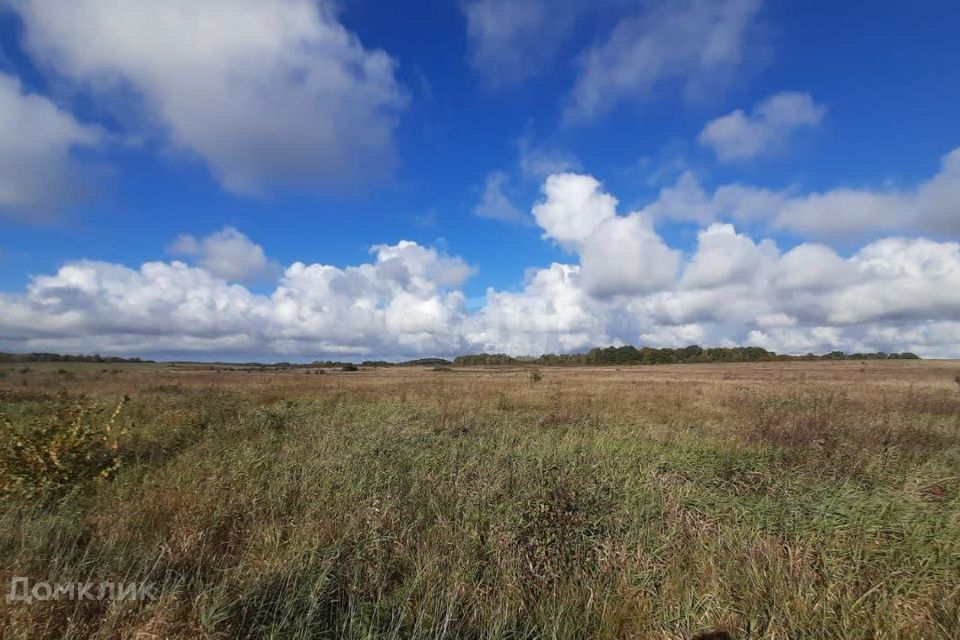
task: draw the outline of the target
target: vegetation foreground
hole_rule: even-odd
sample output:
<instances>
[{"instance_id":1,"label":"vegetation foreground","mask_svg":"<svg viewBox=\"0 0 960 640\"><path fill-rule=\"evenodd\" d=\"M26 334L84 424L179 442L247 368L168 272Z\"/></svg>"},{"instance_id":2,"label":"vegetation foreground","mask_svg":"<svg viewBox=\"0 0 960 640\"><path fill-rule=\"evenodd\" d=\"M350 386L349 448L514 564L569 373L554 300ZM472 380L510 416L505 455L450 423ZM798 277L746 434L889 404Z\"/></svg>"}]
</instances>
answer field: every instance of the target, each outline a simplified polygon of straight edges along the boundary
<instances>
[{"instance_id":1,"label":"vegetation foreground","mask_svg":"<svg viewBox=\"0 0 960 640\"><path fill-rule=\"evenodd\" d=\"M960 364L902 360L603 368L437 368L251 371L139 364L7 365L0 373L0 582L6 595L14 578L61 583L141 582L152 584L156 597L144 600L53 598L0 601L0 638L691 638L708 631L726 631L734 638L959 638L960 624Z\"/></svg>"}]
</instances>

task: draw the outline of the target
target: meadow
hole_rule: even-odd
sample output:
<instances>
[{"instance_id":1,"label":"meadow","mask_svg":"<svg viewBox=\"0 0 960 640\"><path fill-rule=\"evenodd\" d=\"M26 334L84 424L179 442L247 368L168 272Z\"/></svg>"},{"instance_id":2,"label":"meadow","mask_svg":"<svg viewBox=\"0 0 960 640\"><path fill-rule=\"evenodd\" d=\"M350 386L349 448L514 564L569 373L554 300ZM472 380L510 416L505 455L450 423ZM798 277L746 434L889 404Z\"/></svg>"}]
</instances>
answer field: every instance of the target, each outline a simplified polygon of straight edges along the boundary
<instances>
[{"instance_id":1,"label":"meadow","mask_svg":"<svg viewBox=\"0 0 960 640\"><path fill-rule=\"evenodd\" d=\"M960 638L960 363L953 361L839 361L613 367L405 367L349 371L148 364L10 364L0 367L0 581L5 596L14 578L61 583L135 582L152 584L155 597L143 600L52 598L0 601L0 638L650 638L893 639Z\"/></svg>"}]
</instances>

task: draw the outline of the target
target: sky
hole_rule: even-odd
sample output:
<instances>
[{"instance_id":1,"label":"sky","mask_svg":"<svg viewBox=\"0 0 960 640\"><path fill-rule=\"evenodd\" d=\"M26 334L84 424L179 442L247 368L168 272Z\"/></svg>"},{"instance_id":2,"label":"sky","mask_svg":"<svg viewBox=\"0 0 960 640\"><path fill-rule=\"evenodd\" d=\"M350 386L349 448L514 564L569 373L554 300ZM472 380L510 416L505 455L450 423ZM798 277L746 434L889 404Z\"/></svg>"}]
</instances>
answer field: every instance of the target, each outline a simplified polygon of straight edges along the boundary
<instances>
[{"instance_id":1,"label":"sky","mask_svg":"<svg viewBox=\"0 0 960 640\"><path fill-rule=\"evenodd\" d=\"M398 359L488 351L516 355L579 352L598 346L761 346L781 353L911 351L926 357L960 357L960 4L945 1L848 3L745 0L527 0L431 0L385 3L368 0L0 0L0 350L228 360Z\"/></svg>"}]
</instances>

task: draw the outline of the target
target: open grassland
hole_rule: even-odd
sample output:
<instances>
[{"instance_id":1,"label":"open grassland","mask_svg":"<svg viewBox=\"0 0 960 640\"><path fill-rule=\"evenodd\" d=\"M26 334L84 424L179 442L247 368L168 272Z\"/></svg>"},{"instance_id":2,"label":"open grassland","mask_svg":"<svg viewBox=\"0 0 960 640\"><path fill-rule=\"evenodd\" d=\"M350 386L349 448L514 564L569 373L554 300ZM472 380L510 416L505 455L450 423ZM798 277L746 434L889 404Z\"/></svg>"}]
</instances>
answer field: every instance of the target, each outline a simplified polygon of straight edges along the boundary
<instances>
[{"instance_id":1,"label":"open grassland","mask_svg":"<svg viewBox=\"0 0 960 640\"><path fill-rule=\"evenodd\" d=\"M158 593L154 600L0 602L0 638L689 638L708 630L726 630L733 638L960 638L960 381L960 362L846 362L601 368L475 368L395 368L347 372L222 370L185 366L106 365L101 367L11 366L0 372L0 401L6 424L0 448L0 583L5 591L15 575L53 582L151 582Z\"/></svg>"}]
</instances>

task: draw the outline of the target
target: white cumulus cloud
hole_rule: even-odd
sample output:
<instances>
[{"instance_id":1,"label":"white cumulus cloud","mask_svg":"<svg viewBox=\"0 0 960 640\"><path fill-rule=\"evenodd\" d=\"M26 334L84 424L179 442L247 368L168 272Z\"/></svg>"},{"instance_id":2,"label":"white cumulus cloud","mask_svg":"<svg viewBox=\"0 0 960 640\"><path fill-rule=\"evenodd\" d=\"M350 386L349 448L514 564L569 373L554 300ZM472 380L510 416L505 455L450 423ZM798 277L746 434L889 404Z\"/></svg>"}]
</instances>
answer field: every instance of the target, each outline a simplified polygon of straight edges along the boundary
<instances>
[{"instance_id":1,"label":"white cumulus cloud","mask_svg":"<svg viewBox=\"0 0 960 640\"><path fill-rule=\"evenodd\" d=\"M779 256L775 244L769 240L765 240L758 244L744 234L738 234L732 225L715 223L699 233L698 250L687 266L683 279L683 286L691 288L713 288L736 282L752 282L769 270L769 265L775 262Z\"/></svg>"},{"instance_id":2,"label":"white cumulus cloud","mask_svg":"<svg viewBox=\"0 0 960 640\"><path fill-rule=\"evenodd\" d=\"M720 219L757 224L776 230L788 230L806 238L829 239L859 239L882 233L918 234L923 233L944 237L956 237L960 232L960 148L951 151L942 158L939 171L913 189L882 188L878 189L839 187L825 191L803 193L796 189L775 190L739 184L722 185L711 193L706 191L692 172L684 172L674 185L662 189L655 200L642 211L657 220L669 219L704 224Z\"/></svg>"},{"instance_id":3,"label":"white cumulus cloud","mask_svg":"<svg viewBox=\"0 0 960 640\"><path fill-rule=\"evenodd\" d=\"M806 234L823 237L835 237L874 231L923 232L956 237L960 232L960 147L942 157L940 171L913 190L886 189L882 190L839 188L820 193L813 193L789 199L774 219L775 226Z\"/></svg>"},{"instance_id":4,"label":"white cumulus cloud","mask_svg":"<svg viewBox=\"0 0 960 640\"><path fill-rule=\"evenodd\" d=\"M396 79L394 60L383 51L365 48L338 20L332 3L307 0L180 0L15 0L12 5L23 20L26 48L41 63L100 97L105 105L112 98L125 101L131 93L141 99L143 119L153 124L176 146L201 156L224 187L235 192L256 193L278 186L313 189L387 176L394 164L393 135L396 113L406 101Z\"/></svg>"},{"instance_id":5,"label":"white cumulus cloud","mask_svg":"<svg viewBox=\"0 0 960 640\"><path fill-rule=\"evenodd\" d=\"M617 199L602 190L599 181L588 175L565 173L548 177L543 188L544 199L534 206L533 213L538 225L544 230L543 237L555 240L580 256L582 282L589 293L596 296L613 296L655 290L670 286L675 279L680 253L670 249L655 231L650 217L641 211L621 216L616 214Z\"/></svg>"},{"instance_id":6,"label":"white cumulus cloud","mask_svg":"<svg viewBox=\"0 0 960 640\"><path fill-rule=\"evenodd\" d=\"M74 158L74 150L94 148L102 142L103 134L97 127L80 123L71 115L46 98L26 91L17 78L0 72L0 215L21 220L46 220L56 215L65 206L90 193L87 184L92 176L90 167Z\"/></svg>"},{"instance_id":7,"label":"white cumulus cloud","mask_svg":"<svg viewBox=\"0 0 960 640\"><path fill-rule=\"evenodd\" d=\"M580 255L583 283L586 290L594 296L610 296L642 293L668 288L674 285L681 253L668 247L654 230L649 219L639 213L633 213L626 216L618 216L605 221L585 241Z\"/></svg>"},{"instance_id":8,"label":"white cumulus cloud","mask_svg":"<svg viewBox=\"0 0 960 640\"><path fill-rule=\"evenodd\" d=\"M373 262L346 268L296 262L287 267L270 295L257 294L201 267L192 267L180 262L147 262L137 269L110 263L82 260L65 264L54 274L34 277L22 294L0 294L0 345L7 349L131 353L181 353L255 356L266 354L320 355L340 353L394 355L445 353L462 350L463 294L456 289L473 270L461 260L406 241L393 245L375 246Z\"/></svg>"},{"instance_id":9,"label":"white cumulus cloud","mask_svg":"<svg viewBox=\"0 0 960 640\"><path fill-rule=\"evenodd\" d=\"M798 130L819 126L827 112L824 106L815 103L809 94L796 92L782 92L766 99L755 106L749 115L740 109L709 122L698 136L699 143L711 148L721 161L728 162L752 159L782 149Z\"/></svg>"},{"instance_id":10,"label":"white cumulus cloud","mask_svg":"<svg viewBox=\"0 0 960 640\"><path fill-rule=\"evenodd\" d=\"M168 249L170 253L194 257L200 266L215 276L234 281L248 282L270 277L278 273L278 266L268 259L262 247L252 241L245 235L232 227L226 227L199 240L192 235L184 234L177 237Z\"/></svg>"},{"instance_id":11,"label":"white cumulus cloud","mask_svg":"<svg viewBox=\"0 0 960 640\"><path fill-rule=\"evenodd\" d=\"M544 230L543 237L552 239L569 248L580 246L602 223L616 216L617 199L602 191L599 181L588 175L565 173L548 176L543 188L544 200L533 206L533 214L537 224Z\"/></svg>"}]
</instances>

